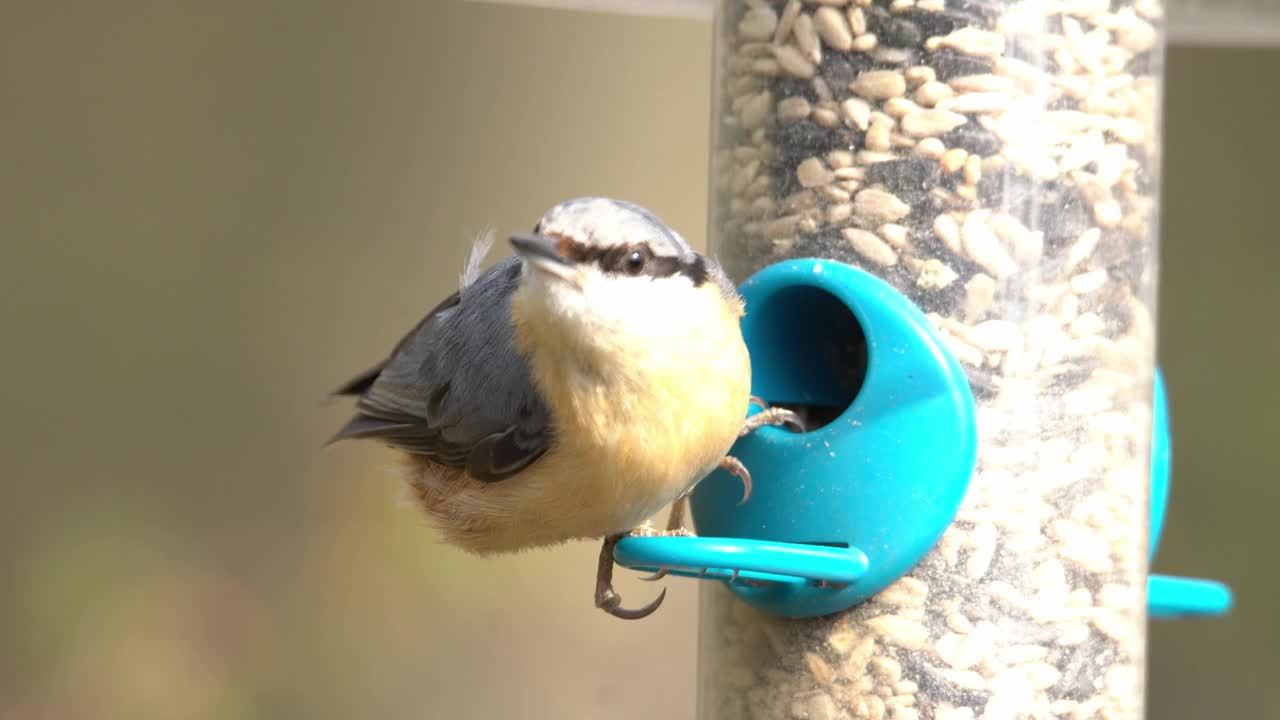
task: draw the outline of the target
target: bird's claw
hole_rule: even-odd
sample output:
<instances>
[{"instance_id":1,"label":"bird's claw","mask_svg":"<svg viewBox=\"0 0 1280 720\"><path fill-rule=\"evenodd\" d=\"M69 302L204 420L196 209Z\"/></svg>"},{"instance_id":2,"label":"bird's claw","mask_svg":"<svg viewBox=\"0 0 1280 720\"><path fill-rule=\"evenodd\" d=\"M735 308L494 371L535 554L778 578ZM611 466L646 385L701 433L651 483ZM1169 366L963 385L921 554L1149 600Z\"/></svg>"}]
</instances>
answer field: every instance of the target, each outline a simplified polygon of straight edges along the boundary
<instances>
[{"instance_id":1,"label":"bird's claw","mask_svg":"<svg viewBox=\"0 0 1280 720\"><path fill-rule=\"evenodd\" d=\"M719 467L724 470L736 476L743 482L744 488L744 492L742 497L738 504L740 506L746 503L751 496L753 487L751 475L743 463L739 460L731 456L726 456L720 462Z\"/></svg>"},{"instance_id":2,"label":"bird's claw","mask_svg":"<svg viewBox=\"0 0 1280 720\"><path fill-rule=\"evenodd\" d=\"M611 615L623 619L633 620L647 617L657 610L665 600L666 588L662 590L658 597L642 608L634 609L626 609L621 607L621 597L611 588L607 588L597 596L596 606Z\"/></svg>"}]
</instances>

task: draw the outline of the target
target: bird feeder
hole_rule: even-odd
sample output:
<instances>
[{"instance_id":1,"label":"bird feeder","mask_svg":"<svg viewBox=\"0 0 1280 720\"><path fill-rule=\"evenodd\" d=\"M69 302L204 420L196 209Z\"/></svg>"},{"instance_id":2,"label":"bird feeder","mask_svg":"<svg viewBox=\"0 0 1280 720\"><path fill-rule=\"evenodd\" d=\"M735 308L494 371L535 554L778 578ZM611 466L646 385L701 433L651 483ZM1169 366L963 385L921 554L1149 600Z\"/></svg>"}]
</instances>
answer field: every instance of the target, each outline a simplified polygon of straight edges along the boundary
<instances>
[{"instance_id":1,"label":"bird feeder","mask_svg":"<svg viewBox=\"0 0 1280 720\"><path fill-rule=\"evenodd\" d=\"M748 306L743 328L752 357L754 395L807 417L808 433L769 427L742 439L732 451L756 476L754 497L739 507L733 478L718 472L699 484L690 504L702 547L678 538L623 542L618 560L636 567L664 567L716 577L701 599L698 718L913 718L1143 717L1147 605L1161 615L1223 610L1223 587L1148 577L1152 505L1155 363L1155 304L1163 52L1162 7L1156 2L951 0L820 2L724 0L716 11L710 247L740 285Z\"/></svg>"},{"instance_id":2,"label":"bird feeder","mask_svg":"<svg viewBox=\"0 0 1280 720\"><path fill-rule=\"evenodd\" d=\"M704 578L700 615L698 718L1012 719L1026 717L1143 718L1147 620L1226 612L1232 597L1220 583L1148 575L1164 515L1170 455L1163 385L1154 362L1165 10L1158 0L722 0L716 3L709 247L739 284L747 306L742 329L752 356L753 395L806 417L807 433L769 426L739 440L731 451L754 475L754 493L742 506L736 479L717 471L695 489L690 505L699 537L633 537L616 546L620 565Z\"/></svg>"}]
</instances>

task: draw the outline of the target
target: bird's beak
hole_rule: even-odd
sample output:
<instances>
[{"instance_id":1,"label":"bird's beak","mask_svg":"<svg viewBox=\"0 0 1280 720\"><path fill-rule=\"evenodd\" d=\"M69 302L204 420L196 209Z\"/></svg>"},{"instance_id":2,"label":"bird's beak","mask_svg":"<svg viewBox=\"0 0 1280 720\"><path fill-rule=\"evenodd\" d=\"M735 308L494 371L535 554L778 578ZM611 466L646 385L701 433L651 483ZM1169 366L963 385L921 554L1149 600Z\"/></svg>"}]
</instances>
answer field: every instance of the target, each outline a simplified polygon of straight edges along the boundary
<instances>
[{"instance_id":1,"label":"bird's beak","mask_svg":"<svg viewBox=\"0 0 1280 720\"><path fill-rule=\"evenodd\" d=\"M534 269L565 281L576 284L576 275L571 264L558 252L556 240L547 236L532 234L517 234L510 237L511 243L524 262Z\"/></svg>"}]
</instances>

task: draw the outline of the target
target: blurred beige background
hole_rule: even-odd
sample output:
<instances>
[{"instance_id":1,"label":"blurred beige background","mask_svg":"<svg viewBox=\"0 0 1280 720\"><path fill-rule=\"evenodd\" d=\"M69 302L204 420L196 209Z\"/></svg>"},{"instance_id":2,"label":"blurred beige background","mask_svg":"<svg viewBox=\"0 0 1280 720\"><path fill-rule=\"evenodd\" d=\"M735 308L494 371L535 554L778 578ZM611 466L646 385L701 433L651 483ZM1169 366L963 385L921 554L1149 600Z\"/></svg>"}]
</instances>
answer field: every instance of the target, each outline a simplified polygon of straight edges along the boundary
<instances>
[{"instance_id":1,"label":"blurred beige background","mask_svg":"<svg viewBox=\"0 0 1280 720\"><path fill-rule=\"evenodd\" d=\"M128 718L691 718L694 703L696 582L673 580L665 609L643 623L621 623L591 609L595 546L581 545L482 563L440 546L402 499L382 449L355 444L320 449L348 412L325 393L379 357L456 282L472 234L491 223L504 232L526 228L548 204L581 193L622 196L651 207L700 245L705 221L710 35L707 24L439 2L5 2L0 8L0 310L4 376L0 425L0 720ZM1240 595L1238 610L1225 622L1157 624L1153 633L1152 718L1212 718L1230 705L1239 717L1280 717L1280 701L1269 686L1280 671L1279 585L1264 554L1274 548L1276 406L1280 248L1272 219L1280 156L1275 130L1280 52L1176 49L1171 52L1161 350L1176 415L1173 505L1158 570L1228 579ZM643 602L658 588L623 578L623 597Z\"/></svg>"}]
</instances>

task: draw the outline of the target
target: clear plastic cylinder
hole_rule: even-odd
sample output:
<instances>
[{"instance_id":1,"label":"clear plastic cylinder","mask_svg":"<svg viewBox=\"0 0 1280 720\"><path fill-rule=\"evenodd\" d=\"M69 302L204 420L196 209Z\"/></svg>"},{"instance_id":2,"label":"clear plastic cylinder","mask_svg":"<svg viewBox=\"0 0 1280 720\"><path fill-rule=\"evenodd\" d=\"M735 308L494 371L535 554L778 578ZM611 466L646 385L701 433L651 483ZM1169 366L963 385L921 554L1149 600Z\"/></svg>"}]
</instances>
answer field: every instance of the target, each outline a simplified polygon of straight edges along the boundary
<instances>
[{"instance_id":1,"label":"clear plastic cylinder","mask_svg":"<svg viewBox=\"0 0 1280 720\"><path fill-rule=\"evenodd\" d=\"M1146 573L1163 42L1162 5L1145 0L721 0L716 11L710 245L737 282L769 264L791 258L820 257L850 263L890 283L920 306L966 370L977 402L980 440L976 472L957 520L926 559L897 584L852 610L825 618L788 621L755 611L718 584L706 583L701 602L698 718L890 719L1139 718L1143 717Z\"/></svg>"}]
</instances>

